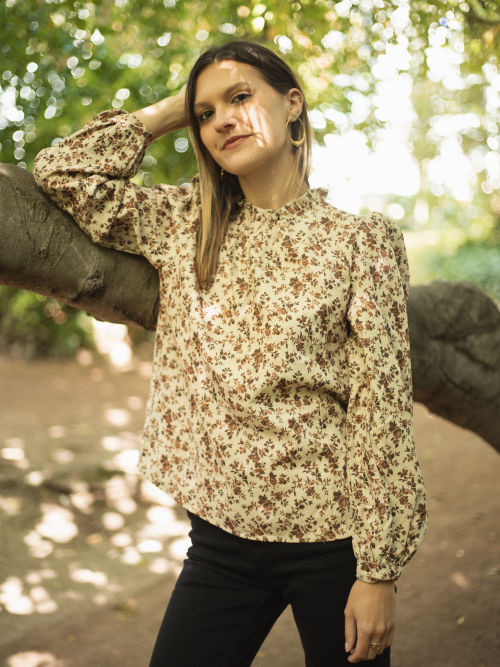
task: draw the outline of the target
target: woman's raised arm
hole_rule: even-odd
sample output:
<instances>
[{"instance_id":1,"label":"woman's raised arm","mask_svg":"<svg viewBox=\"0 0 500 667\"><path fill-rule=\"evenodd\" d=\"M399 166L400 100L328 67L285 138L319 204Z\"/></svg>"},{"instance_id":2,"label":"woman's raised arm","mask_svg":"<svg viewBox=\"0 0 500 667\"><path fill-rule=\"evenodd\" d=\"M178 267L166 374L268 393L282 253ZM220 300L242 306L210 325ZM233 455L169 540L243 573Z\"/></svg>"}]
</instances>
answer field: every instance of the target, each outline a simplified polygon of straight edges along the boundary
<instances>
[{"instance_id":1,"label":"woman's raised arm","mask_svg":"<svg viewBox=\"0 0 500 667\"><path fill-rule=\"evenodd\" d=\"M179 93L134 113L117 110L103 111L92 118L84 127L53 146L44 149L36 156L33 172L37 183L61 208L70 213L80 227L95 242L118 250L144 255L156 267L165 262L166 254L175 252L173 239L178 225L182 225L187 211L196 213L190 203L195 189L187 185L159 185L152 187L140 187L129 180L138 172L147 147L156 137L187 125L184 109L185 86Z\"/></svg>"},{"instance_id":2,"label":"woman's raised arm","mask_svg":"<svg viewBox=\"0 0 500 667\"><path fill-rule=\"evenodd\" d=\"M154 104L137 111L132 114L139 119L155 139L164 134L187 126L189 122L185 115L185 99L186 83L181 90L175 95L165 98Z\"/></svg>"}]
</instances>

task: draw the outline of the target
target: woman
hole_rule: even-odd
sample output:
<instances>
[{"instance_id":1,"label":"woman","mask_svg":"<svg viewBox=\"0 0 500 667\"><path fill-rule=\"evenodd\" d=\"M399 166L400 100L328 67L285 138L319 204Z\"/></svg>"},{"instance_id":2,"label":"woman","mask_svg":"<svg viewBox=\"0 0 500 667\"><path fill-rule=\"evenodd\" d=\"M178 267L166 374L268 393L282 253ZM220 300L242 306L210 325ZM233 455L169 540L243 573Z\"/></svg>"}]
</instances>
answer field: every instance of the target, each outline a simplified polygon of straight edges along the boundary
<instances>
[{"instance_id":1,"label":"woman","mask_svg":"<svg viewBox=\"0 0 500 667\"><path fill-rule=\"evenodd\" d=\"M401 230L379 212L363 217L340 211L325 201L327 190L308 187L312 134L304 94L294 74L278 55L260 45L241 41L209 49L200 55L180 93L132 114L121 111L103 111L78 132L39 154L34 167L39 185L70 213L95 242L144 256L159 270L161 289L152 381L140 460L140 472L185 507L192 524L191 545L159 631L150 666L249 666L277 617L290 602L309 666L320 667L369 661L388 666L395 621L395 583L423 537L426 521L425 495L413 440L411 374L406 309L409 275ZM200 170L188 185L141 188L131 183L149 143L167 132L188 126Z\"/></svg>"}]
</instances>

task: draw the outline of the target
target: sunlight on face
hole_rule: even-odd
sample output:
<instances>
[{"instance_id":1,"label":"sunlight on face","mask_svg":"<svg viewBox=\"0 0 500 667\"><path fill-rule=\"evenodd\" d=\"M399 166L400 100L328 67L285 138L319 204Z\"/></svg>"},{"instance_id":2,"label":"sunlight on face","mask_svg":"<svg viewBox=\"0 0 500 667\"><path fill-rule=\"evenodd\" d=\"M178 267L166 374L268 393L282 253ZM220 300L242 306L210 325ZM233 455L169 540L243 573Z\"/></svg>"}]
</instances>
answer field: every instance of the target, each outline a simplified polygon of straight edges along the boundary
<instances>
[{"instance_id":1,"label":"sunlight on face","mask_svg":"<svg viewBox=\"0 0 500 667\"><path fill-rule=\"evenodd\" d=\"M216 162L229 172L239 175L243 175L259 168L269 160L284 151L291 152L290 144L286 139L286 124L289 114L288 96L280 94L266 82L259 71L250 65L230 60L225 60L208 65L197 78L195 100L195 110L200 126L200 135L204 144ZM224 147L226 139L240 135L246 136L246 139L231 147Z\"/></svg>"}]
</instances>

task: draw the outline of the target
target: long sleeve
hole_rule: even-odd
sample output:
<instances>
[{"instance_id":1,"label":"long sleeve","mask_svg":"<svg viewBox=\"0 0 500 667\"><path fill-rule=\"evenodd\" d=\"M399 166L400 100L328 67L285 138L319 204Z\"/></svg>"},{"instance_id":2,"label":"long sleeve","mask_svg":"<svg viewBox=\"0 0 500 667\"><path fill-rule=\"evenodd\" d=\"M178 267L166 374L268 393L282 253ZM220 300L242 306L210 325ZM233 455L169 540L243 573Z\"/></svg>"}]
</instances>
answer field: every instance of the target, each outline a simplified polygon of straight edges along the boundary
<instances>
[{"instance_id":1,"label":"long sleeve","mask_svg":"<svg viewBox=\"0 0 500 667\"><path fill-rule=\"evenodd\" d=\"M121 110L107 110L93 117L83 128L51 147L42 150L36 157L33 172L38 185L63 209L72 215L76 222L94 242L130 253L145 255L154 265L158 265L174 231L175 224L182 218L193 194L189 186L160 185L148 188L135 185L130 180L138 171L146 149L153 137L138 118Z\"/></svg>"},{"instance_id":2,"label":"long sleeve","mask_svg":"<svg viewBox=\"0 0 500 667\"><path fill-rule=\"evenodd\" d=\"M353 546L357 560L357 579L369 582L398 579L404 565L411 559L424 535L427 520L425 491L416 454L413 430L412 380L406 305L409 291L409 271L402 232L390 219L378 212L361 220L353 233L352 244L351 289L348 311L349 334L347 348L350 383L350 392L347 417L348 449L347 477L353 526Z\"/></svg>"}]
</instances>

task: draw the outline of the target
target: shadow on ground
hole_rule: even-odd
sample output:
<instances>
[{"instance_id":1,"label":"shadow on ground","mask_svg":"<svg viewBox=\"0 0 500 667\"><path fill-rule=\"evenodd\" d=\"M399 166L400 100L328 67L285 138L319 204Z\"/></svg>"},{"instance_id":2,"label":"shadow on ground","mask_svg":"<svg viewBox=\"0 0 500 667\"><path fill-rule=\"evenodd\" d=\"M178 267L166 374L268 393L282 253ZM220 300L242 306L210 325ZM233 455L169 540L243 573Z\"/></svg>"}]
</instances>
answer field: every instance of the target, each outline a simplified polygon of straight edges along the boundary
<instances>
[{"instance_id":1,"label":"shadow on ground","mask_svg":"<svg viewBox=\"0 0 500 667\"><path fill-rule=\"evenodd\" d=\"M0 515L3 521L0 548L0 667L142 667L147 665L164 609L189 543L186 513L134 473L151 371L150 362L137 360L124 373L84 355L79 362L29 362L1 359L0 404ZM406 569L398 587L398 622L393 651L393 667L489 667L500 662L498 627L500 604L500 562L498 482L500 471L499 455L479 438L432 415L418 404L415 409L417 447L429 498L430 525L425 540ZM254 663L256 667L298 667L304 665L303 654L291 612L287 609L271 631Z\"/></svg>"}]
</instances>

